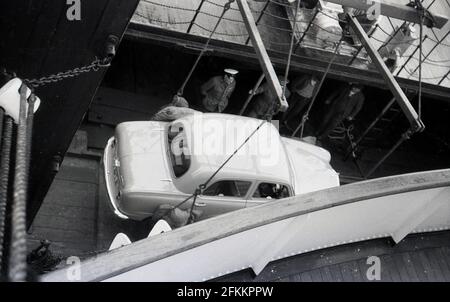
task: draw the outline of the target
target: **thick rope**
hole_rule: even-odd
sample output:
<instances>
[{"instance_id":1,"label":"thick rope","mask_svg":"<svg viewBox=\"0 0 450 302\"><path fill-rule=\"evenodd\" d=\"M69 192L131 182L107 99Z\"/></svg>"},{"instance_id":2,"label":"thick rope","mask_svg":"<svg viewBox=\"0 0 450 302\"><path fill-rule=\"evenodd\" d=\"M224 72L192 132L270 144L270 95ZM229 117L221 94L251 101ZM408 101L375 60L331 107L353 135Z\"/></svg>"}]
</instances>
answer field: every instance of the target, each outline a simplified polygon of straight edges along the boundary
<instances>
[{"instance_id":1,"label":"thick rope","mask_svg":"<svg viewBox=\"0 0 450 302\"><path fill-rule=\"evenodd\" d=\"M6 213L7 205L8 192L9 182L10 160L11 154L11 149L13 130L13 120L10 116L6 116L4 126L2 142L1 154L0 169L0 273L4 270L4 266L2 262L3 256L3 249L5 234Z\"/></svg>"},{"instance_id":2,"label":"thick rope","mask_svg":"<svg viewBox=\"0 0 450 302\"><path fill-rule=\"evenodd\" d=\"M289 72L293 50L295 39L295 34L297 22L297 17L300 6L301 0L297 0L297 4L294 16L293 26L291 36L290 48L289 50L287 62L285 72L284 78L283 93L282 95L285 96Z\"/></svg>"},{"instance_id":3,"label":"thick rope","mask_svg":"<svg viewBox=\"0 0 450 302\"><path fill-rule=\"evenodd\" d=\"M26 96L27 88L23 83L20 89L20 102L19 121L17 135L16 162L14 180L14 192L13 194L11 240L9 260L9 280L15 282L22 281L26 281L27 275L27 264L26 259L27 255L26 236L26 203L28 183L27 136L27 100Z\"/></svg>"},{"instance_id":4,"label":"thick rope","mask_svg":"<svg viewBox=\"0 0 450 302\"><path fill-rule=\"evenodd\" d=\"M420 4L420 9L419 7L418 12L420 19L420 25L419 23L420 29L419 52L419 78L418 99L418 117L420 121L422 114L422 66L423 46L423 39L422 41L423 35L423 28L424 18L425 18L423 9Z\"/></svg>"}]
</instances>

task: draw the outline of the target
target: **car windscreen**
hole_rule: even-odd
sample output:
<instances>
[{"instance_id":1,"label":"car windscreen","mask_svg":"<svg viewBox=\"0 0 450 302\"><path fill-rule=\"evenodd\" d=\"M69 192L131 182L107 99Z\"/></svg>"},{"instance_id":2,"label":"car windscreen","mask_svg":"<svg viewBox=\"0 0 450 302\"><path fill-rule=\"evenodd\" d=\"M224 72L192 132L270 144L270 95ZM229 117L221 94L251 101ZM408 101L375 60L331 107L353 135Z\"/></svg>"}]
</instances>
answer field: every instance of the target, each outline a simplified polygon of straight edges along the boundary
<instances>
[{"instance_id":1,"label":"car windscreen","mask_svg":"<svg viewBox=\"0 0 450 302\"><path fill-rule=\"evenodd\" d=\"M180 177L185 174L188 170L191 164L191 158L188 147L186 135L184 130L182 124L178 123L174 123L169 125L168 134L168 147L173 171L176 177Z\"/></svg>"}]
</instances>

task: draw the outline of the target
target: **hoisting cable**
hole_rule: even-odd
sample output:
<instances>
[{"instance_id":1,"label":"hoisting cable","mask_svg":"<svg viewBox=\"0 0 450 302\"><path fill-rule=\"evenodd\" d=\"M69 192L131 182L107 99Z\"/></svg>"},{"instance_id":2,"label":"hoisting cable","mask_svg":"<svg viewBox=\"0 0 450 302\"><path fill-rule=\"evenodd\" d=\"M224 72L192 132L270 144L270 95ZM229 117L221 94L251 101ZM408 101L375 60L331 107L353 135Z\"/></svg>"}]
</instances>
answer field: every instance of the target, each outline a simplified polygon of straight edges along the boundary
<instances>
[{"instance_id":1,"label":"hoisting cable","mask_svg":"<svg viewBox=\"0 0 450 302\"><path fill-rule=\"evenodd\" d=\"M300 6L301 0L297 0L297 5L295 11L293 25L293 30L292 28L290 47L288 55L287 63L284 76L284 80L283 91L282 95L285 96L288 78L289 71L290 67L292 54L293 52L295 37L296 27L298 15L298 13Z\"/></svg>"},{"instance_id":2,"label":"hoisting cable","mask_svg":"<svg viewBox=\"0 0 450 302\"><path fill-rule=\"evenodd\" d=\"M213 179L222 169L239 151L253 136L268 120L263 120L253 131L242 143L217 169L207 180L197 188L194 194L193 193L194 198L190 211L190 213L189 218L190 216L189 222L193 222L193 211L195 206L195 202L198 195L202 193L204 189L206 189L209 184Z\"/></svg>"},{"instance_id":3,"label":"hoisting cable","mask_svg":"<svg viewBox=\"0 0 450 302\"><path fill-rule=\"evenodd\" d=\"M425 11L423 7L421 2L416 0L417 10L420 20L419 29L420 27L419 54L419 78L418 99L418 118L421 119L422 111L422 73L423 45L423 25L425 17Z\"/></svg>"},{"instance_id":4,"label":"hoisting cable","mask_svg":"<svg viewBox=\"0 0 450 302\"><path fill-rule=\"evenodd\" d=\"M172 208L168 209L163 216L165 216L171 211L179 207L188 201L192 198L194 198L193 202L190 209L190 217L189 222L192 222L193 213L192 213L195 206L195 202L198 195L202 193L205 188L207 188L207 187L212 180L220 171L234 156L253 136L267 121L263 120L258 126L244 141L239 147L235 149L231 155L226 159L208 179L202 184L200 184L193 194L192 194L176 205Z\"/></svg>"},{"instance_id":5,"label":"hoisting cable","mask_svg":"<svg viewBox=\"0 0 450 302\"><path fill-rule=\"evenodd\" d=\"M178 96L183 96L184 92L184 90L191 77L197 66L200 60L203 56L206 51L213 36L217 29L225 14L231 7L231 4L236 0L228 0L228 1L224 6L224 8L221 14L212 31L211 31L207 41L201 51L191 69L177 93Z\"/></svg>"},{"instance_id":6,"label":"hoisting cable","mask_svg":"<svg viewBox=\"0 0 450 302\"><path fill-rule=\"evenodd\" d=\"M309 104L309 105L305 113L302 118L301 122L291 135L291 137L295 137L295 136L300 129L301 129L300 139L301 138L303 138L304 126L309 117L309 114L314 103L318 95L327 75L328 74L335 59L338 53L339 49L340 46L343 40L344 36L343 36L338 42L332 57L328 64L327 68L326 69L317 88L315 88L313 97Z\"/></svg>"},{"instance_id":7,"label":"hoisting cable","mask_svg":"<svg viewBox=\"0 0 450 302\"><path fill-rule=\"evenodd\" d=\"M28 184L28 164L27 155L28 149L27 144L28 140L27 135L27 94L28 88L23 82L19 90L20 96L20 105L16 147L15 168L14 174L12 214L11 221L11 238L9 258L9 280L15 282L26 281L27 275L27 265L26 260L27 256L26 235L26 204Z\"/></svg>"},{"instance_id":8,"label":"hoisting cable","mask_svg":"<svg viewBox=\"0 0 450 302\"><path fill-rule=\"evenodd\" d=\"M11 150L13 130L13 120L10 116L5 116L2 137L1 151L0 166L0 275L3 273L6 266L3 262L4 241L5 237L6 213L8 197L9 180L11 157Z\"/></svg>"}]
</instances>

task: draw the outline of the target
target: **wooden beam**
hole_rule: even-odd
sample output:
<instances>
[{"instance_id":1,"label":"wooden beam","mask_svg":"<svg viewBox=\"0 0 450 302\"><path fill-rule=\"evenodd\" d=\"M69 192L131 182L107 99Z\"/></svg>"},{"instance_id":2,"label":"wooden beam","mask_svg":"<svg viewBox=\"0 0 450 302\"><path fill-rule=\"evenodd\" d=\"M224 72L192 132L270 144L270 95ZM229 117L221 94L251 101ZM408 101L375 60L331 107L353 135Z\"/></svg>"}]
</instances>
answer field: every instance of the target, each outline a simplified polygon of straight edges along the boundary
<instances>
[{"instance_id":1,"label":"wooden beam","mask_svg":"<svg viewBox=\"0 0 450 302\"><path fill-rule=\"evenodd\" d=\"M131 40L167 47L177 47L182 51L186 51L185 46L200 48L205 42L206 38L189 34L183 33L131 23L127 30L126 37ZM377 70L365 70L350 66L338 64L333 64L328 77L341 81L354 82L383 89L387 89L384 81ZM253 48L252 47L224 41L216 40L212 40L210 46L211 50L215 56L223 57L234 60L245 61L250 67L259 66L259 62ZM327 63L321 56L309 57L304 54L297 53L291 64L294 72L310 73L325 72ZM423 92L425 96L436 99L442 100L448 102L450 99L450 89L446 87L428 83L423 83ZM272 63L285 67L286 62L285 58L286 54L272 50L268 50ZM417 81L409 79L396 77L396 79L402 88L417 92Z\"/></svg>"},{"instance_id":2,"label":"wooden beam","mask_svg":"<svg viewBox=\"0 0 450 302\"><path fill-rule=\"evenodd\" d=\"M358 20L353 16L347 13L347 19L349 23L358 37L364 47L371 58L373 63L378 69L385 81L389 87L400 107L408 119L411 125L413 131L421 131L425 128L417 113L409 101L407 97L403 91L386 65L376 49L372 45L369 38L360 24Z\"/></svg>"},{"instance_id":3,"label":"wooden beam","mask_svg":"<svg viewBox=\"0 0 450 302\"><path fill-rule=\"evenodd\" d=\"M268 54L265 48L254 19L251 11L248 5L247 0L237 0L238 5L248 32L262 69L265 75L266 79L270 87L278 98L280 105L280 111L284 112L288 109L288 104L283 94L283 90L280 84Z\"/></svg>"},{"instance_id":4,"label":"wooden beam","mask_svg":"<svg viewBox=\"0 0 450 302\"><path fill-rule=\"evenodd\" d=\"M126 38L130 40L145 43L166 47L173 47L177 48L182 52L193 47L199 49L205 44L207 38L199 36L134 23L130 23L126 33ZM329 78L346 82L356 82L365 85L387 90L385 82L377 70L367 70L341 64L333 64L329 73ZM233 60L243 62L248 65L250 69L259 70L259 62L253 48L249 46L218 40L212 40L209 46L214 56L222 57ZM309 57L304 53L297 52L291 64L293 72L310 73L325 72L328 62L324 60L322 56ZM423 92L424 96L434 99L450 102L450 88L424 82L423 85ZM286 62L286 54L273 50L269 50L268 53L272 62L280 66L285 66ZM417 91L418 87L416 80L397 77L396 79L402 88L411 91Z\"/></svg>"},{"instance_id":5,"label":"wooden beam","mask_svg":"<svg viewBox=\"0 0 450 302\"><path fill-rule=\"evenodd\" d=\"M365 1L361 0L326 0L329 2L366 11L374 5L380 5L380 14L386 16L418 24L420 23L420 18L416 9L408 6L389 2L388 1L374 0ZM436 14L433 14L435 22L434 27L441 29L448 21L448 17ZM426 19L424 25L431 26L431 25Z\"/></svg>"}]
</instances>

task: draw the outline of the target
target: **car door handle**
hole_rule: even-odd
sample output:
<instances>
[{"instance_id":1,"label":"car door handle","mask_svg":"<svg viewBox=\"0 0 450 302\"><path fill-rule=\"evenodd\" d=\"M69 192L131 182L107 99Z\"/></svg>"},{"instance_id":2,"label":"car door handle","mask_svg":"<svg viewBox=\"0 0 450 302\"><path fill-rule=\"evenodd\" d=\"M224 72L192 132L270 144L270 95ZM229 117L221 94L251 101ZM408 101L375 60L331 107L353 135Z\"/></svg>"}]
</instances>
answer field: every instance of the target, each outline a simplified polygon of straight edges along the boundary
<instances>
[{"instance_id":1,"label":"car door handle","mask_svg":"<svg viewBox=\"0 0 450 302\"><path fill-rule=\"evenodd\" d=\"M203 202L196 202L195 205L197 207L205 207L207 204Z\"/></svg>"}]
</instances>

